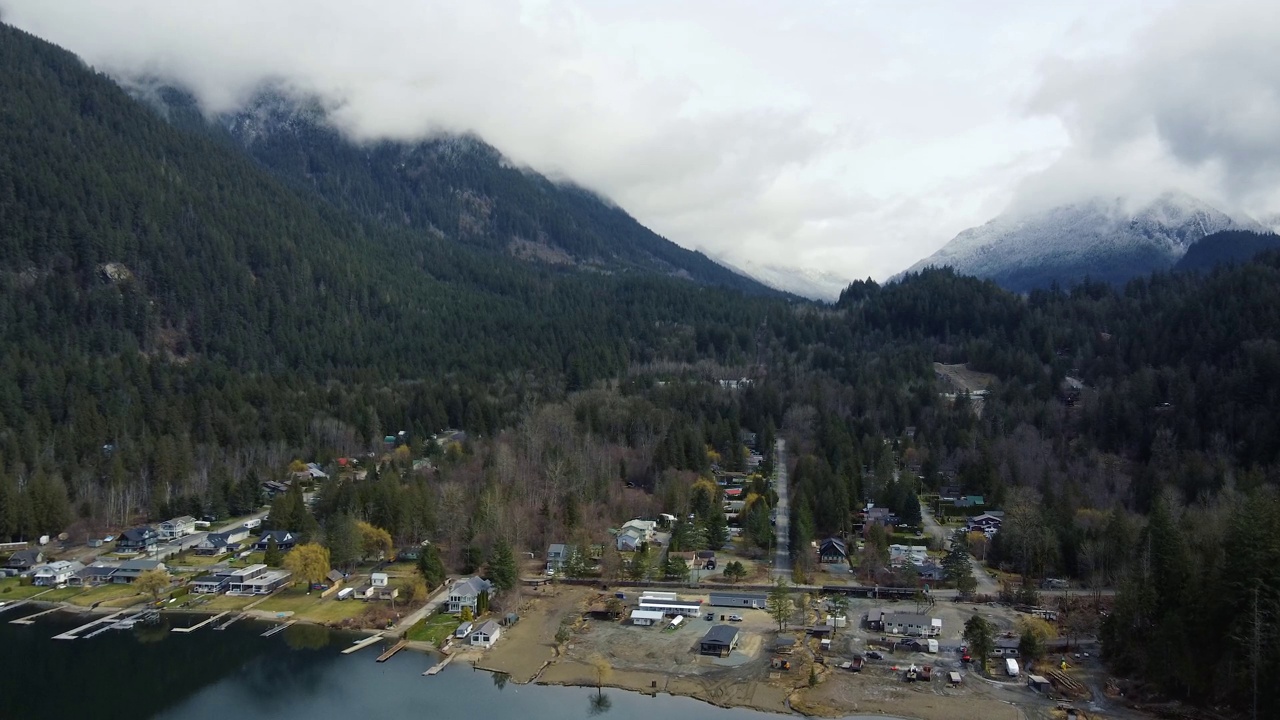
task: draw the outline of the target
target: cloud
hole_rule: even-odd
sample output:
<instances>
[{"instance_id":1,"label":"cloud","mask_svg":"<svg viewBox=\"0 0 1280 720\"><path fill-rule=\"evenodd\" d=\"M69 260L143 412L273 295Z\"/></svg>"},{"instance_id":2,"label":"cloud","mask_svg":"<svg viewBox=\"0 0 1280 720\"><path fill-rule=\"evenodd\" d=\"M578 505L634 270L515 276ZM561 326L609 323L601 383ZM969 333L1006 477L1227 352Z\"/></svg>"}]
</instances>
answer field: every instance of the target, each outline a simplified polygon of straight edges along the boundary
<instances>
[{"instance_id":1,"label":"cloud","mask_svg":"<svg viewBox=\"0 0 1280 720\"><path fill-rule=\"evenodd\" d=\"M65 46L116 77L152 75L176 80L193 89L209 111L233 110L268 80L323 97L336 124L355 139L413 139L440 132L474 131L514 161L597 190L670 239L740 265L798 268L812 274L884 278L927 254L964 228L984 222L1005 206L1025 176L1044 170L1072 142L1088 147L1086 160L1126 145L1144 119L1117 117L1111 127L1097 119L1124 98L1093 89L1091 60L1114 52L1151 15L1150 6L1098 0L1069 4L990 0L978 4L805 2L787 3L544 0L469 2L302 0L190 2L0 0L5 20ZM1187 145L1186 154L1217 139L1170 128ZM1242 137L1236 165L1248 162L1242 131L1225 120L1220 132ZM1049 56L1061 56L1058 66L1042 70ZM1135 78L1149 67L1133 58Z\"/></svg>"},{"instance_id":2,"label":"cloud","mask_svg":"<svg viewBox=\"0 0 1280 720\"><path fill-rule=\"evenodd\" d=\"M1071 149L1046 173L1029 179L1019 192L1020 206L1039 206L1091 194L1149 197L1167 188L1178 188L1233 209L1275 210L1280 178L1280 55L1274 51L1274 39L1280 32L1280 4L1256 2L1191 3L1175 6L1161 14L1122 51L1083 60L1053 59L1044 64L1042 85L1029 104L1031 111L1056 116L1068 132Z\"/></svg>"}]
</instances>

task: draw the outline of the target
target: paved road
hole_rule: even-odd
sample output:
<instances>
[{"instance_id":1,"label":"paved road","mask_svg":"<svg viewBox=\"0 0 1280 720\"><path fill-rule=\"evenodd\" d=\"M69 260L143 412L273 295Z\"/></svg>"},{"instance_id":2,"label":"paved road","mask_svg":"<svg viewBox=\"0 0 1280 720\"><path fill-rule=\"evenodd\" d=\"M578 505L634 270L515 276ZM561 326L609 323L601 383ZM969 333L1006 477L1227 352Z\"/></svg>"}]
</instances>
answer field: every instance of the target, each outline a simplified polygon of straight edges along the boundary
<instances>
[{"instance_id":1,"label":"paved road","mask_svg":"<svg viewBox=\"0 0 1280 720\"><path fill-rule=\"evenodd\" d=\"M787 467L784 440L778 439L775 444L775 469L774 488L778 497L775 526L776 549L773 572L774 576L782 576L790 580L792 568L789 540L789 507Z\"/></svg>"},{"instance_id":2,"label":"paved road","mask_svg":"<svg viewBox=\"0 0 1280 720\"><path fill-rule=\"evenodd\" d=\"M978 560L970 556L970 563L976 583L975 594L994 596L999 594L1000 588ZM943 549L949 549L951 537L947 530L940 525L933 516L929 508L922 505L921 509L923 522L926 533L938 539Z\"/></svg>"}]
</instances>

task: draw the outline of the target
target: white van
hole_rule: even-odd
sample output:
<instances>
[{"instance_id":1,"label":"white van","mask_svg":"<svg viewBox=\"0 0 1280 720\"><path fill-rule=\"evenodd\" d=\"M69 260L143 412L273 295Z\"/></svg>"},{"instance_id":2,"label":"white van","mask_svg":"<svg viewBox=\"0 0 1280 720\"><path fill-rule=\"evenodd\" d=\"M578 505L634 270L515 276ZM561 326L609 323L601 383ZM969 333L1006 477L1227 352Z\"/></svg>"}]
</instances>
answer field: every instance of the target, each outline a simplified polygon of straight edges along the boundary
<instances>
[{"instance_id":1,"label":"white van","mask_svg":"<svg viewBox=\"0 0 1280 720\"><path fill-rule=\"evenodd\" d=\"M1006 674L1010 677L1017 677L1019 674L1019 666L1017 661L1012 658L1005 658L1005 664Z\"/></svg>"}]
</instances>

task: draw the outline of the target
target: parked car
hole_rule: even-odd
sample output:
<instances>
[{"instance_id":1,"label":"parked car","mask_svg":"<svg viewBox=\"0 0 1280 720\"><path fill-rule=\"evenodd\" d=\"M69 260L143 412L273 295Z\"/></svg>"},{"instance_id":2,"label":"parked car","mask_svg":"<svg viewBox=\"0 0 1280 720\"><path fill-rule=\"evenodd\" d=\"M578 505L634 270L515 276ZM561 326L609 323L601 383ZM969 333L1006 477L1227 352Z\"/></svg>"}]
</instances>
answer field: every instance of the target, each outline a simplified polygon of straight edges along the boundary
<instances>
[{"instance_id":1,"label":"parked car","mask_svg":"<svg viewBox=\"0 0 1280 720\"><path fill-rule=\"evenodd\" d=\"M727 620L731 622L743 622L743 616L735 614L730 614L732 615L728 615Z\"/></svg>"},{"instance_id":2,"label":"parked car","mask_svg":"<svg viewBox=\"0 0 1280 720\"><path fill-rule=\"evenodd\" d=\"M872 650L873 651L868 651L865 655L866 659L879 660L883 659L883 656L880 652Z\"/></svg>"}]
</instances>

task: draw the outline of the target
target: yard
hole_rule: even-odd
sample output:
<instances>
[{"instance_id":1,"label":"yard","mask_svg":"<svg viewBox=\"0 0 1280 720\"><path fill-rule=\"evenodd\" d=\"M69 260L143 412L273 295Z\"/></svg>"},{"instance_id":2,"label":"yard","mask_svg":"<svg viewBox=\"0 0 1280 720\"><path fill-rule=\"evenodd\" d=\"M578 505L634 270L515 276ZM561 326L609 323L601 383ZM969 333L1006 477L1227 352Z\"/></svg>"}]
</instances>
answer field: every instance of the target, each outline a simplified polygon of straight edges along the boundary
<instances>
[{"instance_id":1,"label":"yard","mask_svg":"<svg viewBox=\"0 0 1280 720\"><path fill-rule=\"evenodd\" d=\"M111 583L85 589L69 599L72 604L88 607L98 603L116 607L115 602L127 601L126 604L131 604L142 599L130 584L119 584Z\"/></svg>"},{"instance_id":2,"label":"yard","mask_svg":"<svg viewBox=\"0 0 1280 720\"><path fill-rule=\"evenodd\" d=\"M332 623L359 616L366 608L366 603L354 600L338 601L334 595L322 600L319 591L314 591L309 594L299 586L286 589L274 595L255 607L256 610L275 613L290 612L299 619L322 623Z\"/></svg>"},{"instance_id":3,"label":"yard","mask_svg":"<svg viewBox=\"0 0 1280 720\"><path fill-rule=\"evenodd\" d=\"M438 647L442 646L445 640L459 627L461 621L450 615L441 613L430 616L419 621L408 630L405 637L410 640L431 642Z\"/></svg>"},{"instance_id":4,"label":"yard","mask_svg":"<svg viewBox=\"0 0 1280 720\"><path fill-rule=\"evenodd\" d=\"M33 585L25 586L20 585L19 578L6 578L0 581L0 601L11 602L24 599L48 590L48 588Z\"/></svg>"},{"instance_id":5,"label":"yard","mask_svg":"<svg viewBox=\"0 0 1280 720\"><path fill-rule=\"evenodd\" d=\"M217 612L241 610L256 599L251 596L236 596L222 594L224 595L208 596L208 601L198 604L198 609L202 611ZM193 593L193 597L199 597L199 596Z\"/></svg>"},{"instance_id":6,"label":"yard","mask_svg":"<svg viewBox=\"0 0 1280 720\"><path fill-rule=\"evenodd\" d=\"M81 587L73 587L68 586L60 588L54 589L40 597L40 601L51 602L57 602L68 601L86 590Z\"/></svg>"}]
</instances>

